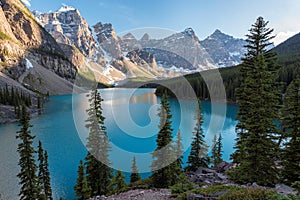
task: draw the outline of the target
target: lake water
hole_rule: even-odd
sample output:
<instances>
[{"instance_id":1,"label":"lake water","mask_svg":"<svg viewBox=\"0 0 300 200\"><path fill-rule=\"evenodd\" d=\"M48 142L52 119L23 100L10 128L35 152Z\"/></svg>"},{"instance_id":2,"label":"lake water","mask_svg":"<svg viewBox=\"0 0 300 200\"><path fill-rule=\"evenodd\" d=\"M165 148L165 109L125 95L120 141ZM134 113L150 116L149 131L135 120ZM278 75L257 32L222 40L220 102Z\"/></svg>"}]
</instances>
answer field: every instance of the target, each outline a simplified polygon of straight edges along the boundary
<instances>
[{"instance_id":1,"label":"lake water","mask_svg":"<svg viewBox=\"0 0 300 200\"><path fill-rule=\"evenodd\" d=\"M110 159L114 168L129 172L133 156L137 157L138 168L143 172L142 176L146 177L150 175L151 153L156 149L155 142L159 120L157 116L157 110L161 99L155 96L153 89L105 89L100 91L101 95L104 100L102 104L103 109L103 113L106 118L105 123L112 147ZM38 140L42 141L44 148L48 151L49 157L49 165L53 190L55 198L73 199L75 197L73 187L76 183L77 169L80 160L86 156L87 152L84 146L88 132L84 126L87 116L85 111L88 106L87 98L85 94L79 95L71 95L55 96L50 98L50 102L46 104L44 114L37 117L31 120L32 128L31 127L32 134L36 135L35 146ZM0 125L0 199L17 199L17 195L19 191L18 182L16 175L20 169L17 166L18 161L16 133L20 128L17 123ZM203 126L206 136L206 142L210 145L214 134L222 132L224 151L223 159L228 161L233 150L235 136L235 126L237 122L234 119L237 112L237 106L206 102L202 102L202 111L204 118L204 122ZM171 110L173 115L172 122L173 134L175 135L179 128L183 138L184 150L185 148L184 161L187 158L193 129L195 124L194 118L196 107L196 102L189 100L178 101L174 99L170 99ZM130 173L126 173L127 179Z\"/></svg>"}]
</instances>

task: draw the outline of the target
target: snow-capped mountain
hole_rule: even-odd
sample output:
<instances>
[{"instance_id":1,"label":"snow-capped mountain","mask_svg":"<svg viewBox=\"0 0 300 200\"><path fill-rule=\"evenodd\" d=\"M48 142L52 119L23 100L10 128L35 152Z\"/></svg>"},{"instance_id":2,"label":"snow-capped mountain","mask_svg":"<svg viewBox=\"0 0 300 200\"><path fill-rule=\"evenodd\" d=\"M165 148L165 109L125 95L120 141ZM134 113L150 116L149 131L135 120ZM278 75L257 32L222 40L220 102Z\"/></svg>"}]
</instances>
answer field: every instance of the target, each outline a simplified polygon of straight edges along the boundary
<instances>
[{"instance_id":1,"label":"snow-capped mountain","mask_svg":"<svg viewBox=\"0 0 300 200\"><path fill-rule=\"evenodd\" d=\"M217 29L212 35L208 36L205 40L199 42L204 47L208 54L216 65L219 67L224 67L233 66L241 63L241 59L244 55L246 53L246 49L244 47L246 44L245 40L241 39L237 39L223 33L219 30Z\"/></svg>"},{"instance_id":2,"label":"snow-capped mountain","mask_svg":"<svg viewBox=\"0 0 300 200\"><path fill-rule=\"evenodd\" d=\"M200 43L198 38L192 28L186 28L183 32L177 33L165 38L157 40L156 39L152 39L147 35L145 35L141 38L140 43L143 49L148 52L154 54L157 62L166 68L176 67L191 70L197 70L199 71L214 68L214 63L207 54L207 53Z\"/></svg>"},{"instance_id":3,"label":"snow-capped mountain","mask_svg":"<svg viewBox=\"0 0 300 200\"><path fill-rule=\"evenodd\" d=\"M90 57L95 54L98 50L96 46L96 42L91 32L88 24L84 18L83 18L78 10L69 6L65 5L59 9L55 12L50 12L42 14L37 12L33 12L40 23L58 42L71 45L75 45L85 56Z\"/></svg>"},{"instance_id":4,"label":"snow-capped mountain","mask_svg":"<svg viewBox=\"0 0 300 200\"><path fill-rule=\"evenodd\" d=\"M86 67L98 72L98 80L103 82L110 83L127 78L136 77L157 78L178 76L188 73L220 67L230 66L241 63L241 58L244 53L244 41L224 34L217 30L211 36L200 42L193 28L188 28L181 32L173 34L163 39L152 39L146 32L141 39L137 39L132 33L128 33L121 37L116 34L112 24L99 22L91 27L76 8L65 5L55 12L41 13L37 11L33 12L39 22L55 39L61 46L71 60L81 62L77 65ZM74 57L74 47L81 52Z\"/></svg>"}]
</instances>

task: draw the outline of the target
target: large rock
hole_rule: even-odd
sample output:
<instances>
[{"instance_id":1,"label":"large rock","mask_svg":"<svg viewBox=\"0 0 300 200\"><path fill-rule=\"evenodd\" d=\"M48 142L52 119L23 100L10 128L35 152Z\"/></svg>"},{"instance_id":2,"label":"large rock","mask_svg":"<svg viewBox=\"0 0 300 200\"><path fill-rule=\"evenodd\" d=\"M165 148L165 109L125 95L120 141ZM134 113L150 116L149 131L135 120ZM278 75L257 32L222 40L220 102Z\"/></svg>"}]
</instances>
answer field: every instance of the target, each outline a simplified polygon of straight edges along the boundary
<instances>
[{"instance_id":1,"label":"large rock","mask_svg":"<svg viewBox=\"0 0 300 200\"><path fill-rule=\"evenodd\" d=\"M175 200L175 198L171 197L171 191L167 189L151 189L145 190L141 189L138 189L134 190L129 190L129 191L107 197L103 196L99 196L89 199L92 200Z\"/></svg>"},{"instance_id":2,"label":"large rock","mask_svg":"<svg viewBox=\"0 0 300 200\"><path fill-rule=\"evenodd\" d=\"M222 173L218 173L218 172L212 169L210 169L201 167L195 172L191 172L187 173L187 175L189 178L191 182L198 183L202 183L206 185L213 185L218 183L219 184L226 184L231 183L231 182L226 175Z\"/></svg>"},{"instance_id":3,"label":"large rock","mask_svg":"<svg viewBox=\"0 0 300 200\"><path fill-rule=\"evenodd\" d=\"M230 162L230 163L224 161L218 164L218 165L213 167L213 169L220 173L224 173L233 168L234 168L234 163Z\"/></svg>"},{"instance_id":4,"label":"large rock","mask_svg":"<svg viewBox=\"0 0 300 200\"><path fill-rule=\"evenodd\" d=\"M288 194L293 195L295 195L299 193L294 189L293 188L283 184L276 184L275 189L279 194L290 195Z\"/></svg>"}]
</instances>

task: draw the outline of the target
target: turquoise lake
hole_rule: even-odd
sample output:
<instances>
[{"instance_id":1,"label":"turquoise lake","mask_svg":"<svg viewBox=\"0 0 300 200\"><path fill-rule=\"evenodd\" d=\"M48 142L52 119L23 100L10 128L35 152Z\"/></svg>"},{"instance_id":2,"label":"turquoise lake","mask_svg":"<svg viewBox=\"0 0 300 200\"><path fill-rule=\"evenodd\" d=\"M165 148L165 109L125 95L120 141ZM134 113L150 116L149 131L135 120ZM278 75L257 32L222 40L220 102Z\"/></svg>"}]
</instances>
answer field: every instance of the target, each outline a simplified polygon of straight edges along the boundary
<instances>
[{"instance_id":1,"label":"turquoise lake","mask_svg":"<svg viewBox=\"0 0 300 200\"><path fill-rule=\"evenodd\" d=\"M107 89L99 90L104 101L102 102L103 114L106 118L105 123L112 147L111 157L112 167L125 171L128 179L131 163L133 156L137 157L138 168L143 172L142 176L147 178L151 173L149 167L151 163L151 154L156 148L155 140L158 129L159 120L157 116L160 100L155 95L153 89ZM86 94L72 95L55 96L51 97L49 102L45 105L45 109L43 114L32 119L30 123L34 126L31 129L32 134L36 135L35 146L40 139L44 147L48 152L52 186L55 199L62 197L65 199L75 199L73 187L76 181L78 164L86 155L85 143L88 132L84 126L87 116L85 111L88 107L88 103ZM211 145L214 134L222 133L223 139L223 159L229 161L231 152L232 154L236 135L235 133L237 106L233 105L207 102L202 102L202 111L204 119L203 127L208 145ZM0 199L5 199L12 200L16 199L19 189L16 175L19 171L18 164L18 155L16 151L18 141L15 137L17 132L20 128L16 122L10 124L0 125ZM172 122L173 133L175 136L179 128L183 138L184 150L185 148L184 161L187 158L193 130L195 123L194 119L196 107L196 102L189 100L178 101L175 99L170 99L171 110L173 115Z\"/></svg>"}]
</instances>

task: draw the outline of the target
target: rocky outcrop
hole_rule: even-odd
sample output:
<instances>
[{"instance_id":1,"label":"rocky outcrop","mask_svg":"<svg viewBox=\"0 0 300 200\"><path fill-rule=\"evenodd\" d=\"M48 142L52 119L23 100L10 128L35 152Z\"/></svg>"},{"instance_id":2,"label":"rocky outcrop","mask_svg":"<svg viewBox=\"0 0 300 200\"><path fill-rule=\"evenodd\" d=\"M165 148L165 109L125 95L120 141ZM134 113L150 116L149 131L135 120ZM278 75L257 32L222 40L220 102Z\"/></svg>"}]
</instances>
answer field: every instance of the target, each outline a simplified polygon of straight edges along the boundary
<instances>
[{"instance_id":1,"label":"rocky outcrop","mask_svg":"<svg viewBox=\"0 0 300 200\"><path fill-rule=\"evenodd\" d=\"M28 73L28 64L29 60L38 64L47 70L53 72L53 76L57 76L57 75L66 80L65 84L72 82L77 74L77 69L65 54L64 50L61 47L55 40L37 21L34 16L20 0L2 0L2 5L0 8L0 16L1 20L0 29L0 33L1 37L0 42L0 69L8 78L4 79L8 84L10 78L11 79L17 82L22 75L22 81ZM51 77L50 75L45 77L41 76L34 82L45 81L50 81ZM47 82L51 85L45 85L45 89L56 83L54 82ZM34 79L38 77L32 75L30 79ZM39 92L44 93L44 90ZM50 80L43 80L47 78Z\"/></svg>"},{"instance_id":2,"label":"rocky outcrop","mask_svg":"<svg viewBox=\"0 0 300 200\"><path fill-rule=\"evenodd\" d=\"M93 26L97 41L106 52L107 53L112 57L116 59L117 59L123 56L122 55L121 46L120 47L121 40L117 35L112 27L112 24L108 23L102 23L100 22Z\"/></svg>"},{"instance_id":3,"label":"rocky outcrop","mask_svg":"<svg viewBox=\"0 0 300 200\"><path fill-rule=\"evenodd\" d=\"M214 170L206 168L201 167L195 172L188 172L187 175L188 176L190 181L195 183L199 183L207 185L222 184L227 184L232 183L226 175L222 173L219 173Z\"/></svg>"},{"instance_id":4,"label":"rocky outcrop","mask_svg":"<svg viewBox=\"0 0 300 200\"><path fill-rule=\"evenodd\" d=\"M216 65L219 67L226 67L233 66L237 65L241 63L241 59L244 55L246 53L246 49L244 46L246 45L246 41L242 39L237 39L223 33L219 30L216 30L212 35L208 36L205 40L201 41L200 42L200 43L205 49L208 53L208 54Z\"/></svg>"},{"instance_id":5,"label":"rocky outcrop","mask_svg":"<svg viewBox=\"0 0 300 200\"><path fill-rule=\"evenodd\" d=\"M233 169L235 166L235 164L231 162L230 163L225 161L222 162L218 164L219 165L213 167L212 169L219 173L225 173L231 169Z\"/></svg>"},{"instance_id":6,"label":"rocky outcrop","mask_svg":"<svg viewBox=\"0 0 300 200\"><path fill-rule=\"evenodd\" d=\"M171 195L171 191L167 189L151 189L145 190L141 189L137 189L135 190L129 190L129 191L107 197L103 196L98 196L91 199L89 200L174 200L177 198L173 198Z\"/></svg>"},{"instance_id":7,"label":"rocky outcrop","mask_svg":"<svg viewBox=\"0 0 300 200\"><path fill-rule=\"evenodd\" d=\"M123 52L128 52L136 50L138 50L142 49L142 45L140 43L131 33L128 33L124 35L121 39L122 40L121 44L121 48Z\"/></svg>"},{"instance_id":8,"label":"rocky outcrop","mask_svg":"<svg viewBox=\"0 0 300 200\"><path fill-rule=\"evenodd\" d=\"M41 25L55 38L57 42L70 45L73 45L81 51L85 56L90 58L94 56L100 52L96 45L96 42L88 25L86 21L80 14L78 10L69 6L64 6L55 12L51 12L42 14L35 12L38 20Z\"/></svg>"}]
</instances>

